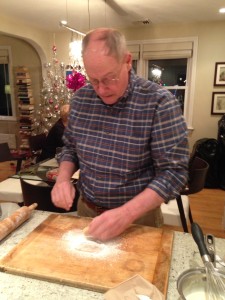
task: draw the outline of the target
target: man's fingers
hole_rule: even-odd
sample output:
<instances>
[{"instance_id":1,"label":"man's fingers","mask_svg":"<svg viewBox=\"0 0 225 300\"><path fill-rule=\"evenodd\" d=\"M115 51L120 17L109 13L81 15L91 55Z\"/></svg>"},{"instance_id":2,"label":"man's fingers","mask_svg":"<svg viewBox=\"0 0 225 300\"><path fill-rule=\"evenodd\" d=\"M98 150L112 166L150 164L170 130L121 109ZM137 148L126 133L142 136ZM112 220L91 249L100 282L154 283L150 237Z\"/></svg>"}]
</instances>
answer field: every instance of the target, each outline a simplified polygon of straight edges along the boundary
<instances>
[{"instance_id":1,"label":"man's fingers","mask_svg":"<svg viewBox=\"0 0 225 300\"><path fill-rule=\"evenodd\" d=\"M88 236L89 226L88 226L84 228L83 231L84 235Z\"/></svg>"}]
</instances>

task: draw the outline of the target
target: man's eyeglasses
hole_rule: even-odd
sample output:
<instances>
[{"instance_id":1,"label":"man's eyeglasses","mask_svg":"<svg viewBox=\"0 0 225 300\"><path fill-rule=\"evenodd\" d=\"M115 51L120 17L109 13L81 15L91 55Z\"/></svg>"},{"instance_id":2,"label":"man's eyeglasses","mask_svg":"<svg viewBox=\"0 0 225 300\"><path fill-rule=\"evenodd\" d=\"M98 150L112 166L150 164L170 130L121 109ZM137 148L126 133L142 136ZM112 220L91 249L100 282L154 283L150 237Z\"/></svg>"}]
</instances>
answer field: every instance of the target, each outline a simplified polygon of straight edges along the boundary
<instances>
[{"instance_id":1,"label":"man's eyeglasses","mask_svg":"<svg viewBox=\"0 0 225 300\"><path fill-rule=\"evenodd\" d=\"M122 69L122 65L120 69L117 73L117 75L113 74L100 80L96 79L93 79L89 77L89 82L95 87L99 87L100 83L101 84L107 87L110 86L114 85L115 84L119 81L119 77Z\"/></svg>"},{"instance_id":2,"label":"man's eyeglasses","mask_svg":"<svg viewBox=\"0 0 225 300\"><path fill-rule=\"evenodd\" d=\"M100 80L97 79L93 79L89 78L89 82L95 87L97 87L101 84L100 83L103 85L107 87L115 84L120 79L118 78L113 78L107 77L105 78L104 78Z\"/></svg>"}]
</instances>

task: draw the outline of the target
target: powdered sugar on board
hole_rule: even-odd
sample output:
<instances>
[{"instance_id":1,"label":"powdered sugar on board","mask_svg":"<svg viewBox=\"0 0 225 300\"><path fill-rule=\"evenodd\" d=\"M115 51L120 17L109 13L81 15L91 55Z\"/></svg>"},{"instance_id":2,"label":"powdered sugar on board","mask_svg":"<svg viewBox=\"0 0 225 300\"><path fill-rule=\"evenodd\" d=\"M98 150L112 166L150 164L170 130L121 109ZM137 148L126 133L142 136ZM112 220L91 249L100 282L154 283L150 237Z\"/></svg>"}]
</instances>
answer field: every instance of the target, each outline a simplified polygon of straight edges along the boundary
<instances>
[{"instance_id":1,"label":"powdered sugar on board","mask_svg":"<svg viewBox=\"0 0 225 300\"><path fill-rule=\"evenodd\" d=\"M119 249L119 243L116 241L104 243L101 242L88 239L84 234L82 230L78 230L74 229L67 232L62 236L62 240L67 243L67 250L70 252L83 257L90 258L102 259L107 257L111 257L118 256L118 255L123 252Z\"/></svg>"}]
</instances>

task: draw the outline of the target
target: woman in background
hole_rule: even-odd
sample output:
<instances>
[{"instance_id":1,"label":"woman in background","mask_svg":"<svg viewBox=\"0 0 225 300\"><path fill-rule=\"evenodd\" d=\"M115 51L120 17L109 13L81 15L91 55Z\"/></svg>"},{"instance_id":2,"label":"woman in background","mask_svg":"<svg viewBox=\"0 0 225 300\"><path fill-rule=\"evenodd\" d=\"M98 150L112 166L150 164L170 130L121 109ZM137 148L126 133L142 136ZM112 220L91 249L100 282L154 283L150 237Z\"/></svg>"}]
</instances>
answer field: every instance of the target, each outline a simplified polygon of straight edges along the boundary
<instances>
[{"instance_id":1,"label":"woman in background","mask_svg":"<svg viewBox=\"0 0 225 300\"><path fill-rule=\"evenodd\" d=\"M68 121L68 117L70 108L70 104L63 104L60 110L60 117L59 119L53 126L50 130L48 134L40 156L38 160L41 161L46 159L55 157L56 153L56 148L60 148L64 146L64 144L62 140L62 135L63 137L64 130L67 125Z\"/></svg>"}]
</instances>

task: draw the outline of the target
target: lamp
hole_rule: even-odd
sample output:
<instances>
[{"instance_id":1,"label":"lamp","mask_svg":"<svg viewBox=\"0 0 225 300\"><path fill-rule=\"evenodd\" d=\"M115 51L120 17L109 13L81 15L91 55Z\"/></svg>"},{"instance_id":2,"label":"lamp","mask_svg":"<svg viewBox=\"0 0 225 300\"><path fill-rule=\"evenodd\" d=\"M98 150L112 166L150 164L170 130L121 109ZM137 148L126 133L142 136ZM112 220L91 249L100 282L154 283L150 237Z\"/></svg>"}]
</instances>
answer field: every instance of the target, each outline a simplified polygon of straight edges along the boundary
<instances>
[{"instance_id":1,"label":"lamp","mask_svg":"<svg viewBox=\"0 0 225 300\"><path fill-rule=\"evenodd\" d=\"M153 64L152 64L151 68L152 80L153 81L161 85L162 85L161 79L162 73L164 69L161 67L157 65Z\"/></svg>"},{"instance_id":2,"label":"lamp","mask_svg":"<svg viewBox=\"0 0 225 300\"><path fill-rule=\"evenodd\" d=\"M160 78L162 74L162 70L158 68L153 68L152 71L153 76L157 78Z\"/></svg>"}]
</instances>

